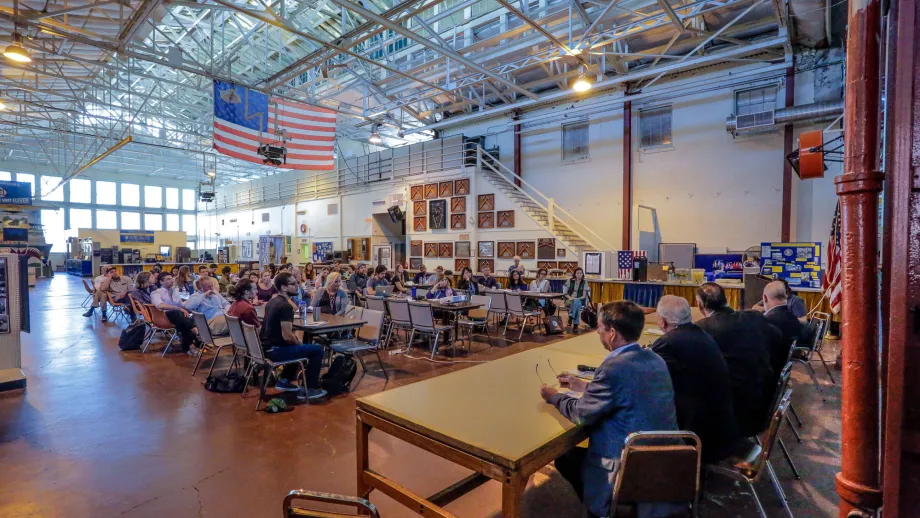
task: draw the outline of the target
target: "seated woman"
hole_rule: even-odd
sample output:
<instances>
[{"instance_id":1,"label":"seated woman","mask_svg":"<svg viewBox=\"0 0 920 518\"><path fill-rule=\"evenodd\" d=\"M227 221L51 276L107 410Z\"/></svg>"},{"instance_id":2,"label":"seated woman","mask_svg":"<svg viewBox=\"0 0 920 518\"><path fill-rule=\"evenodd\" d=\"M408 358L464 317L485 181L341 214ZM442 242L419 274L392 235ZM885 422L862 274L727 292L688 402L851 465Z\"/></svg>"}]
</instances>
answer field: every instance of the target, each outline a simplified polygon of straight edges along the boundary
<instances>
[{"instance_id":1,"label":"seated woman","mask_svg":"<svg viewBox=\"0 0 920 518\"><path fill-rule=\"evenodd\" d=\"M449 277L444 276L430 289L426 297L428 299L438 299L446 297L450 297L454 295L453 291L451 287Z\"/></svg>"},{"instance_id":2,"label":"seated woman","mask_svg":"<svg viewBox=\"0 0 920 518\"><path fill-rule=\"evenodd\" d=\"M273 283L273 276L270 270L263 270L259 275L259 280L256 286L256 304L264 303L271 299L274 294L278 293Z\"/></svg>"},{"instance_id":3,"label":"seated woman","mask_svg":"<svg viewBox=\"0 0 920 518\"><path fill-rule=\"evenodd\" d=\"M324 266L316 275L314 281L314 287L318 289L324 287L327 283L328 276L330 275L330 267Z\"/></svg>"},{"instance_id":4,"label":"seated woman","mask_svg":"<svg viewBox=\"0 0 920 518\"><path fill-rule=\"evenodd\" d=\"M518 270L511 270L509 274L509 283L507 289L514 291L525 291L529 288L523 281L521 272Z\"/></svg>"},{"instance_id":5,"label":"seated woman","mask_svg":"<svg viewBox=\"0 0 920 518\"><path fill-rule=\"evenodd\" d=\"M471 295L479 295L479 285L473 278L473 273L471 267L464 267L461 272L461 277L457 282L457 290L467 291Z\"/></svg>"},{"instance_id":6,"label":"seated woman","mask_svg":"<svg viewBox=\"0 0 920 518\"><path fill-rule=\"evenodd\" d=\"M584 277L584 271L580 266L574 270L572 278L566 282L563 292L564 296L565 304L569 311L569 317L568 326L573 328L573 330L578 328L581 309L587 302L590 298L590 288Z\"/></svg>"},{"instance_id":7,"label":"seated woman","mask_svg":"<svg viewBox=\"0 0 920 518\"><path fill-rule=\"evenodd\" d=\"M394 288L397 293L405 293L411 291L405 286L409 281L409 274L402 263L397 263L392 277L392 281Z\"/></svg>"},{"instance_id":8,"label":"seated woman","mask_svg":"<svg viewBox=\"0 0 920 518\"><path fill-rule=\"evenodd\" d=\"M531 282L529 289L530 292L541 293L546 293L550 292L550 284L547 278L548 274L548 270L544 268L540 268L537 272L536 279ZM530 299L529 303L533 307L540 306L543 311L546 315L553 315L555 312L555 305L551 303L548 299Z\"/></svg>"},{"instance_id":9,"label":"seated woman","mask_svg":"<svg viewBox=\"0 0 920 518\"><path fill-rule=\"evenodd\" d=\"M341 275L337 272L333 272L328 275L325 287L317 289L312 300L311 306L315 308L319 307L322 313L327 314L344 315L349 303L349 298L347 293L342 286L342 280Z\"/></svg>"},{"instance_id":10,"label":"seated woman","mask_svg":"<svg viewBox=\"0 0 920 518\"><path fill-rule=\"evenodd\" d=\"M234 299L227 312L228 315L239 318L241 322L251 325L257 328L261 328L261 323L254 308L253 303L256 297L256 285L248 279L241 279L237 284L230 287L230 294Z\"/></svg>"}]
</instances>

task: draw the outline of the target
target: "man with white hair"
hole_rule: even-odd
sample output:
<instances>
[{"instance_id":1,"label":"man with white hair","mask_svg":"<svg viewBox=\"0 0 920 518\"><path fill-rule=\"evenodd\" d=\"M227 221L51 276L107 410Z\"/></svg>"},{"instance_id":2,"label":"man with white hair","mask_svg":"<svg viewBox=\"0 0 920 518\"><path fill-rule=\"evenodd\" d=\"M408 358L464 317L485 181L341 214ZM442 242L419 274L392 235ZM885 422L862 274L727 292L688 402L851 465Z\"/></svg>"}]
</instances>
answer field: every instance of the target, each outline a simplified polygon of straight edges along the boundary
<instances>
[{"instance_id":1,"label":"man with white hair","mask_svg":"<svg viewBox=\"0 0 920 518\"><path fill-rule=\"evenodd\" d=\"M764 315L767 321L781 331L782 339L778 341L774 340L770 346L771 365L775 374L779 374L787 362L793 342L803 339L803 325L794 314L787 304L787 292L786 285L781 281L773 281L765 286L763 293Z\"/></svg>"},{"instance_id":2,"label":"man with white hair","mask_svg":"<svg viewBox=\"0 0 920 518\"><path fill-rule=\"evenodd\" d=\"M693 431L701 438L703 461L709 463L721 461L732 453L740 437L738 426L735 418L730 378L727 364L714 340L703 330L691 322L691 310L689 304L684 298L672 295L665 295L659 301L657 308L658 326L665 333L649 348L665 360L670 374L674 390L678 425L680 429Z\"/></svg>"}]
</instances>

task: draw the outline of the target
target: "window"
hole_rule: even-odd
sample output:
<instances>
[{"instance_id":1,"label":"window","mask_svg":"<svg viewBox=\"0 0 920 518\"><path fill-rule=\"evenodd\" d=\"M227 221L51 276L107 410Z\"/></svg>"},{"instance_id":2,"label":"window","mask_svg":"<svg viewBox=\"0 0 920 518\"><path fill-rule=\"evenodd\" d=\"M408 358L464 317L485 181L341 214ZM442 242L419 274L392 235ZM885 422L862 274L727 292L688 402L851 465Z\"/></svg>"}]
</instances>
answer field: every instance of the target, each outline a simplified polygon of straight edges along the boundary
<instances>
[{"instance_id":1,"label":"window","mask_svg":"<svg viewBox=\"0 0 920 518\"><path fill-rule=\"evenodd\" d=\"M736 115L745 115L767 111L776 110L777 92L777 86L768 86L766 87L744 90L735 92L735 111Z\"/></svg>"},{"instance_id":2,"label":"window","mask_svg":"<svg viewBox=\"0 0 920 518\"><path fill-rule=\"evenodd\" d=\"M64 202L64 187L60 185L62 178L53 176L41 176L40 183L40 191L43 200L49 201ZM62 221L62 230L63 228L63 219Z\"/></svg>"},{"instance_id":3,"label":"window","mask_svg":"<svg viewBox=\"0 0 920 518\"><path fill-rule=\"evenodd\" d=\"M170 213L172 214L166 214L166 231L180 231L180 220L178 214Z\"/></svg>"},{"instance_id":4,"label":"window","mask_svg":"<svg viewBox=\"0 0 920 518\"><path fill-rule=\"evenodd\" d=\"M180 207L179 188L166 188L165 193L166 201L165 199L166 209L179 209Z\"/></svg>"},{"instance_id":5,"label":"window","mask_svg":"<svg viewBox=\"0 0 920 518\"><path fill-rule=\"evenodd\" d=\"M0 180L5 181L11 181L12 179L11 173L9 172L4 171L0 171Z\"/></svg>"},{"instance_id":6,"label":"window","mask_svg":"<svg viewBox=\"0 0 920 518\"><path fill-rule=\"evenodd\" d=\"M70 217L70 222L69 229L92 229L92 211L89 209L81 209L71 208L69 213Z\"/></svg>"},{"instance_id":7,"label":"window","mask_svg":"<svg viewBox=\"0 0 920 518\"><path fill-rule=\"evenodd\" d=\"M148 208L162 208L163 204L162 195L162 188L158 186L144 186L144 206Z\"/></svg>"},{"instance_id":8,"label":"window","mask_svg":"<svg viewBox=\"0 0 920 518\"><path fill-rule=\"evenodd\" d=\"M126 206L138 207L140 204L140 197L139 186L135 184L122 183L121 186L121 205Z\"/></svg>"},{"instance_id":9,"label":"window","mask_svg":"<svg viewBox=\"0 0 920 518\"><path fill-rule=\"evenodd\" d=\"M161 214L144 213L144 229L147 230L159 231L163 230L163 219Z\"/></svg>"},{"instance_id":10,"label":"window","mask_svg":"<svg viewBox=\"0 0 920 518\"><path fill-rule=\"evenodd\" d=\"M116 185L114 182L100 181L96 181L96 203L104 205L115 205L117 200L116 195ZM73 200L72 196L70 200Z\"/></svg>"},{"instance_id":11,"label":"window","mask_svg":"<svg viewBox=\"0 0 920 518\"><path fill-rule=\"evenodd\" d=\"M562 125L562 160L566 161L583 160L589 158L589 123L585 121L568 124Z\"/></svg>"},{"instance_id":12,"label":"window","mask_svg":"<svg viewBox=\"0 0 920 518\"><path fill-rule=\"evenodd\" d=\"M64 223L64 209L56 211L52 210L41 210L41 222L46 243L53 245L50 252L56 252L61 253L66 252L66 241Z\"/></svg>"},{"instance_id":13,"label":"window","mask_svg":"<svg viewBox=\"0 0 920 518\"><path fill-rule=\"evenodd\" d=\"M136 212L121 212L121 229L136 230L141 229L140 213Z\"/></svg>"},{"instance_id":14,"label":"window","mask_svg":"<svg viewBox=\"0 0 920 518\"><path fill-rule=\"evenodd\" d=\"M113 210L96 210L96 229L118 229L117 220L117 213Z\"/></svg>"},{"instance_id":15,"label":"window","mask_svg":"<svg viewBox=\"0 0 920 518\"><path fill-rule=\"evenodd\" d=\"M187 242L186 246L191 250L196 250L196 243L193 241L187 241Z\"/></svg>"},{"instance_id":16,"label":"window","mask_svg":"<svg viewBox=\"0 0 920 518\"><path fill-rule=\"evenodd\" d=\"M196 216L193 214L183 214L182 217L182 229L186 232L187 236L196 236Z\"/></svg>"},{"instance_id":17,"label":"window","mask_svg":"<svg viewBox=\"0 0 920 518\"><path fill-rule=\"evenodd\" d=\"M182 189L182 206L183 210L196 210L196 194L195 190L189 189Z\"/></svg>"},{"instance_id":18,"label":"window","mask_svg":"<svg viewBox=\"0 0 920 518\"><path fill-rule=\"evenodd\" d=\"M69 181L70 195L70 201L72 202L89 204L91 202L91 180L83 179L73 179Z\"/></svg>"},{"instance_id":19,"label":"window","mask_svg":"<svg viewBox=\"0 0 920 518\"><path fill-rule=\"evenodd\" d=\"M16 181L29 183L31 188L31 192L34 197L35 193L35 175L26 173L18 173L16 176Z\"/></svg>"},{"instance_id":20,"label":"window","mask_svg":"<svg viewBox=\"0 0 920 518\"><path fill-rule=\"evenodd\" d=\"M670 146L672 143L672 110L671 105L643 110L639 111L640 133L640 148L649 148L663 146Z\"/></svg>"}]
</instances>

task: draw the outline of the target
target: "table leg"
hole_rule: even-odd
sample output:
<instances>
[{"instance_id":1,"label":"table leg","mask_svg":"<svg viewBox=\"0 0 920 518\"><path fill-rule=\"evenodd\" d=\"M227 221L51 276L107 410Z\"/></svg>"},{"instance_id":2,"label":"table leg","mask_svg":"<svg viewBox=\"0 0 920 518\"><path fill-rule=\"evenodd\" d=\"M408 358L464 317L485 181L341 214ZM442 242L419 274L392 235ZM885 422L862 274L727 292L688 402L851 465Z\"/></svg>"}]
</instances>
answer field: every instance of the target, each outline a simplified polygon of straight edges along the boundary
<instances>
[{"instance_id":1,"label":"table leg","mask_svg":"<svg viewBox=\"0 0 920 518\"><path fill-rule=\"evenodd\" d=\"M518 518L521 514L521 501L522 495L527 483L527 477L521 477L518 473L507 473L502 489L502 514L503 518Z\"/></svg>"},{"instance_id":2,"label":"table leg","mask_svg":"<svg viewBox=\"0 0 920 518\"><path fill-rule=\"evenodd\" d=\"M368 445L368 437L372 426L365 423L361 418L360 414L356 414L356 449L357 471L357 497L367 499L372 489L364 482L364 473L369 468Z\"/></svg>"}]
</instances>

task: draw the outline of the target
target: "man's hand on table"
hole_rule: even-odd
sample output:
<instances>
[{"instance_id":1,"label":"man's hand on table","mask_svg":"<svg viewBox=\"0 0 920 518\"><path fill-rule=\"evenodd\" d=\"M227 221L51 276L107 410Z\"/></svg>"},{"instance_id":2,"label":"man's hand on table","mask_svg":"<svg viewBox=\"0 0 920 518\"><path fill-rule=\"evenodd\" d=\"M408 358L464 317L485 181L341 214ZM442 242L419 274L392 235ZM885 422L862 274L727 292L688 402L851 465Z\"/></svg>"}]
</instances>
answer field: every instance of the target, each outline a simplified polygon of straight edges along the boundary
<instances>
[{"instance_id":1,"label":"man's hand on table","mask_svg":"<svg viewBox=\"0 0 920 518\"><path fill-rule=\"evenodd\" d=\"M550 402L550 398L554 395L558 393L558 390L554 387L546 385L542 385L540 391L541 397L548 403Z\"/></svg>"}]
</instances>

